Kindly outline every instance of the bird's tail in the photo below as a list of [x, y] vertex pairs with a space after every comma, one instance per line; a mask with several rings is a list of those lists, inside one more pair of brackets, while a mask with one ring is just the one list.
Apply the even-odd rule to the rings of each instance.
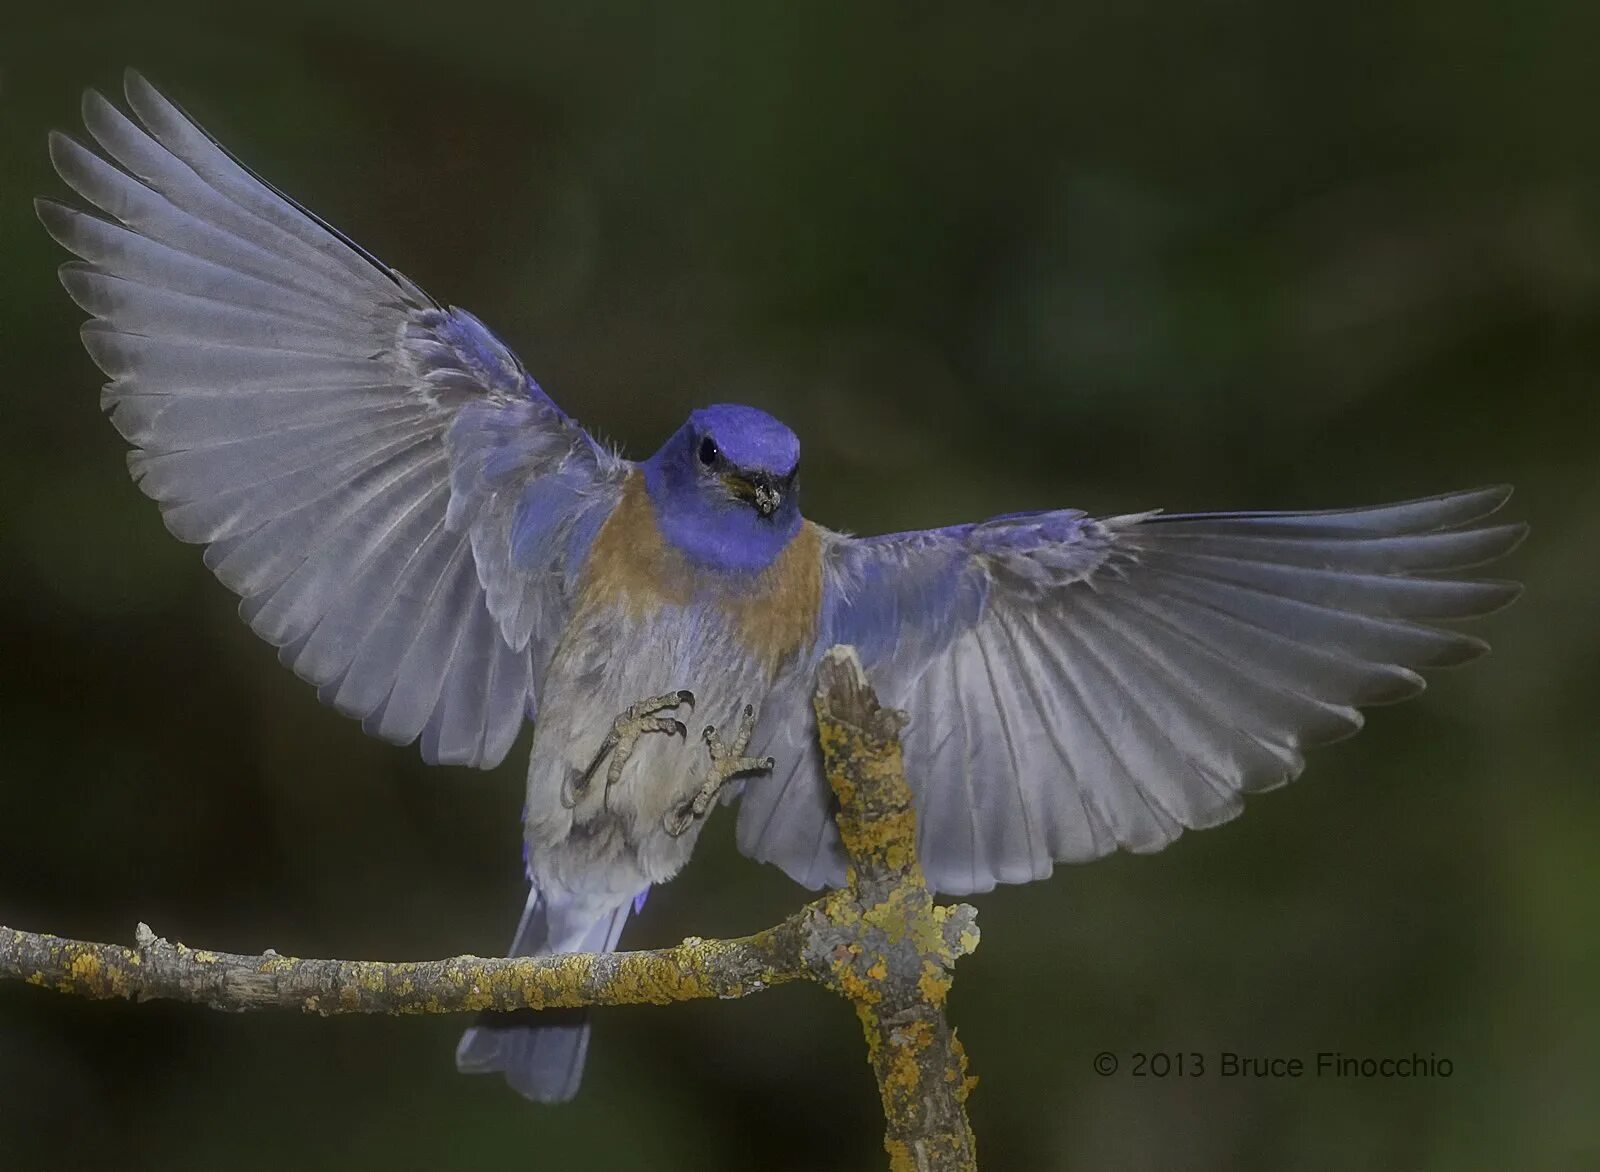
[[[582, 1078], [590, 1030], [587, 1010], [546, 1010], [483, 1014], [463, 1035], [455, 1053], [458, 1070], [471, 1074], [502, 1072], [508, 1085], [531, 1100], [549, 1103], [566, 1102], [575, 1096]], [[536, 888], [531, 890], [509, 954], [513, 956], [536, 956], [562, 953], [613, 951], [630, 911], [628, 903], [596, 916], [592, 906], [574, 906], [550, 900]]]

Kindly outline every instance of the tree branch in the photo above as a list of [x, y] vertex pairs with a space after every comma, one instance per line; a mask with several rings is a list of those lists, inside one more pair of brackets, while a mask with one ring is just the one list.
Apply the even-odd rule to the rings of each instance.
[[0, 977], [89, 998], [174, 999], [231, 1011], [286, 1008], [327, 1015], [349, 1013], [416, 1014], [635, 1004], [740, 997], [801, 978], [816, 981], [851, 1001], [862, 1024], [885, 1115], [891, 1171], [973, 1172], [976, 1148], [963, 1105], [972, 1086], [964, 1053], [944, 1015], [953, 962], [979, 942], [973, 908], [935, 906], [915, 852], [915, 816], [897, 739], [905, 715], [880, 707], [852, 648], [834, 648], [823, 658], [814, 701], [827, 778], [839, 802], [836, 818], [848, 861], [848, 886], [815, 900], [773, 928], [732, 940], [687, 939], [675, 948], [637, 952], [495, 959], [466, 956], [422, 962], [343, 961], [220, 953], [167, 942], [140, 923], [133, 947], [80, 941], [0, 927]]
[[943, 1013], [955, 959], [974, 950], [978, 941], [974, 908], [934, 906], [917, 857], [915, 811], [904, 774], [899, 733], [907, 717], [897, 710], [881, 708], [852, 648], [833, 648], [821, 664], [814, 701], [826, 774], [839, 803], [836, 819], [848, 860], [847, 886], [836, 894], [834, 914], [808, 940], [807, 949], [828, 968], [825, 983], [852, 1001], [862, 1025], [882, 1100], [891, 1170], [975, 1169], [975, 1143], [965, 1112], [965, 1101], [977, 1079], [968, 1075], [965, 1053]]

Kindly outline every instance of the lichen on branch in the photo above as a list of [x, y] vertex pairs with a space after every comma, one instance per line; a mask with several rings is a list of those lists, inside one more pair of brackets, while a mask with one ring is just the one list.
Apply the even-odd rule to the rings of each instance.
[[970, 1172], [977, 1166], [964, 1103], [973, 1085], [964, 1052], [944, 1014], [953, 964], [979, 942], [972, 907], [935, 905], [916, 856], [916, 818], [897, 740], [905, 715], [880, 706], [851, 647], [835, 647], [822, 660], [814, 702], [827, 779], [838, 800], [837, 823], [849, 865], [847, 886], [822, 896], [771, 928], [734, 940], [687, 939], [677, 947], [647, 951], [520, 958], [457, 957], [428, 961], [355, 961], [221, 953], [168, 942], [140, 923], [132, 947], [75, 940], [0, 927], [0, 980], [20, 981], [60, 993], [100, 999], [173, 999], [230, 1011], [284, 1008], [319, 1014], [420, 1014], [640, 1004], [741, 997], [796, 980], [814, 980], [852, 1002], [862, 1026], [886, 1117], [885, 1145], [893, 1172]]
[[276, 954], [240, 955], [187, 947], [158, 938], [146, 925], [139, 925], [134, 947], [84, 942], [0, 927], [0, 975], [64, 993], [94, 998], [176, 999], [230, 1011], [285, 1008], [320, 1014], [426, 1014], [631, 1004], [662, 1004], [693, 999], [738, 997], [809, 975], [797, 960], [805, 919], [800, 913], [773, 928], [737, 940], [688, 940], [674, 948], [615, 954], [571, 954], [533, 958], [484, 958], [468, 955], [433, 961], [395, 962], [306, 959]]
[[836, 907], [808, 945], [823, 952], [828, 984], [850, 1000], [861, 1023], [882, 1099], [891, 1170], [975, 1169], [975, 1143], [964, 1104], [977, 1079], [969, 1075], [964, 1050], [944, 1014], [954, 960], [975, 948], [978, 938], [973, 908], [935, 906], [916, 854], [916, 821], [912, 795], [905, 778], [899, 737], [905, 714], [880, 706], [852, 649], [834, 648], [822, 662], [814, 701], [826, 775], [840, 803], [836, 819], [848, 861], [847, 886], [832, 895]]

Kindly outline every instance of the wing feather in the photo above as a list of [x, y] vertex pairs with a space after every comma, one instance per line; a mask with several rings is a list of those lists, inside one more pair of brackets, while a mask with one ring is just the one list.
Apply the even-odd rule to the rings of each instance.
[[[45, 200], [37, 206], [46, 229], [77, 258], [60, 273], [69, 295], [92, 316], [82, 329], [84, 345], [109, 379], [101, 401], [132, 446], [130, 470], [178, 538], [207, 545], [206, 564], [241, 597], [241, 615], [322, 698], [382, 738], [404, 743], [420, 738], [427, 759], [487, 766], [501, 759], [532, 707], [538, 674], [594, 532], [614, 501], [626, 467], [560, 412], [504, 346], [470, 313], [441, 307], [410, 282], [253, 175], [138, 75], [125, 84], [132, 118], [92, 91], [83, 102], [84, 125], [101, 153], [62, 134], [51, 135], [51, 157], [64, 181], [101, 215]], [[512, 539], [539, 557], [520, 561]]]
[[[1524, 535], [1520, 524], [1479, 524], [1503, 504], [1510, 490], [1491, 488], [1363, 509], [1300, 513], [1138, 514], [1096, 521], [1074, 512], [1017, 515], [950, 529], [863, 540], [835, 537], [825, 556], [824, 600], [816, 656], [834, 641], [856, 642], [882, 697], [912, 716], [904, 736], [908, 777], [917, 796], [923, 866], [936, 889], [961, 894], [1041, 877], [1058, 861], [1089, 860], [1115, 849], [1158, 851], [1188, 829], [1216, 825], [1241, 811], [1244, 794], [1282, 785], [1302, 772], [1306, 748], [1351, 734], [1362, 726], [1361, 707], [1404, 699], [1423, 690], [1420, 669], [1464, 663], [1487, 650], [1482, 640], [1432, 624], [1485, 615], [1516, 597], [1516, 584], [1455, 576], [1507, 554]], [[740, 815], [740, 848], [814, 885], [841, 881], [840, 860], [824, 803], [809, 796], [824, 785], [814, 751], [782, 725], [788, 708], [779, 705], [763, 733], [786, 751], [806, 754], [774, 792], [747, 786]], [[793, 669], [795, 680], [807, 679], [814, 656]]]
[[61, 266], [60, 277], [71, 298], [82, 308], [123, 334], [148, 335], [155, 333], [189, 342], [244, 346], [265, 344], [275, 349], [342, 358], [368, 358], [386, 342], [377, 330], [340, 330], [323, 323], [313, 323], [174, 290], [165, 289], [101, 272], [78, 261]]
[[[39, 199], [34, 206], [44, 227], [63, 247], [103, 271], [137, 283], [260, 310], [281, 317], [314, 324], [328, 319], [330, 306], [316, 298], [177, 249], [125, 227], [52, 200]], [[336, 314], [342, 318], [355, 319], [354, 314]]]

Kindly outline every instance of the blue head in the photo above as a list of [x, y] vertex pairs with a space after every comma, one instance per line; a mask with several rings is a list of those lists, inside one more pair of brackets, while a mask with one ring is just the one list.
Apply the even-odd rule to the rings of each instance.
[[660, 528], [669, 541], [696, 563], [712, 568], [756, 572], [770, 565], [802, 525], [797, 496], [799, 441], [788, 427], [759, 409], [737, 405], [717, 405], [695, 410], [681, 428], [643, 465], [646, 484]]

